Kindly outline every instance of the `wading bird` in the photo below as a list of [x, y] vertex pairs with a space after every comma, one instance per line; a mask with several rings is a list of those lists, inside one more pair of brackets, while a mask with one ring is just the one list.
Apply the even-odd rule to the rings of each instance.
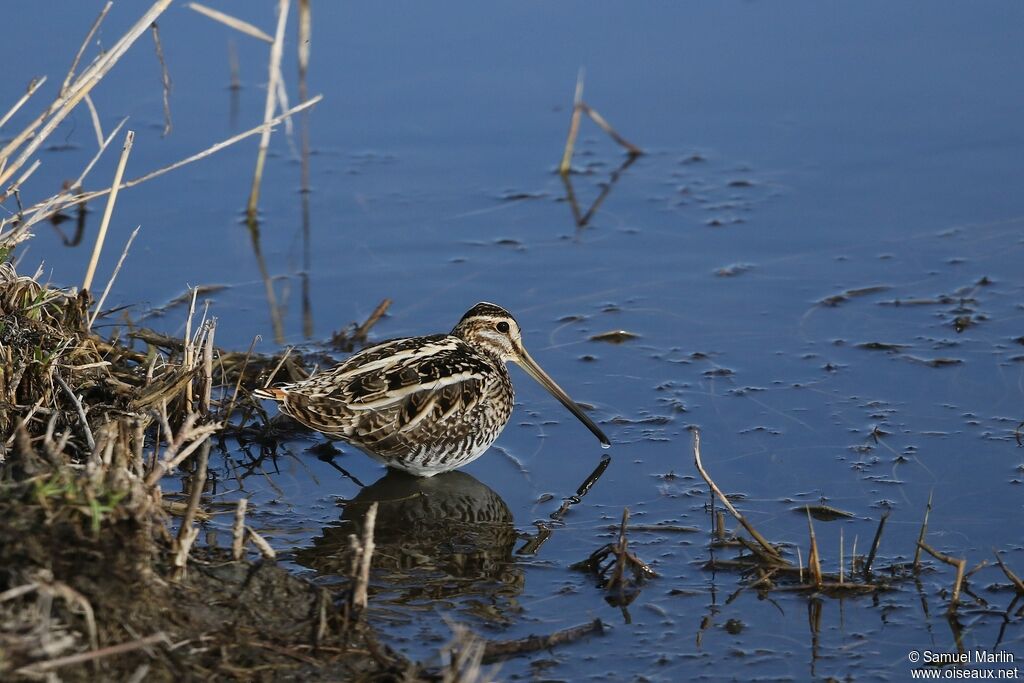
[[282, 412], [331, 438], [350, 443], [391, 468], [427, 477], [464, 466], [483, 454], [505, 427], [513, 410], [514, 393], [506, 362], [516, 362], [567, 408], [607, 447], [611, 444], [605, 435], [572, 399], [541, 369], [524, 348], [518, 323], [507, 310], [484, 301], [470, 308], [450, 333], [390, 340], [368, 347], [332, 368], [299, 382], [255, 390], [254, 396], [277, 402]]

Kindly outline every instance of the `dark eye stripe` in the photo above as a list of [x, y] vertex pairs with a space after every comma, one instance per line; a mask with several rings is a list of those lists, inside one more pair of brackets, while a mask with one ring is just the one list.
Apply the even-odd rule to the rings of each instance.
[[510, 330], [509, 322], [503, 321], [496, 323], [496, 328], [498, 332], [504, 333], [508, 333]]

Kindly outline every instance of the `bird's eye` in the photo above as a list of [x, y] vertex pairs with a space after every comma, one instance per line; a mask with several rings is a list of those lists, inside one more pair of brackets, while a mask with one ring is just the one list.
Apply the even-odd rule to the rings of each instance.
[[511, 330], [508, 322], [502, 321], [496, 324], [496, 328], [499, 332], [503, 333], [507, 333]]

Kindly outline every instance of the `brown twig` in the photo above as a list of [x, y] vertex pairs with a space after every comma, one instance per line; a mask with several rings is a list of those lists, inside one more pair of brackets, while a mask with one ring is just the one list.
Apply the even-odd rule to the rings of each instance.
[[885, 525], [892, 511], [887, 509], [880, 520], [873, 539], [871, 547], [864, 566], [863, 573], [866, 575], [870, 574], [871, 568], [876, 556], [881, 540]]
[[693, 434], [693, 448], [695, 464], [701, 476], [718, 498], [734, 517], [761, 546], [767, 554], [779, 561], [788, 564], [781, 556], [778, 550], [767, 541], [735, 508], [706, 472], [701, 462], [700, 441], [700, 430], [694, 427]]
[[559, 645], [575, 641], [592, 634], [603, 634], [604, 626], [599, 618], [594, 621], [558, 631], [544, 636], [529, 636], [525, 638], [506, 641], [488, 641], [485, 646], [483, 660], [486, 663], [502, 658], [549, 649]]
[[584, 70], [581, 68], [578, 75], [574, 98], [573, 110], [570, 122], [570, 127], [567, 139], [559, 169], [559, 173], [563, 176], [569, 175], [571, 169], [571, 163], [574, 152], [575, 143], [578, 136], [581, 113], [582, 98], [584, 78]]
[[930, 492], [922, 524], [917, 542], [917, 547], [915, 553], [913, 565], [915, 572], [919, 570], [922, 545], [925, 539], [927, 531], [929, 517], [932, 509], [932, 498], [933, 492]]
[[643, 154], [642, 150], [624, 138], [595, 110], [590, 105], [581, 102], [579, 105], [588, 116], [607, 134], [617, 143], [627, 149], [627, 152], [632, 156], [639, 156]]
[[379, 303], [364, 322], [356, 328], [353, 334], [353, 340], [364, 343], [370, 330], [386, 313], [392, 302], [391, 298], [385, 298]]
[[1019, 595], [1024, 595], [1024, 583], [1004, 562], [999, 553], [996, 549], [993, 549], [998, 565], [1014, 586]]
[[950, 613], [955, 612], [959, 602], [966, 566], [966, 558], [954, 558], [938, 551], [933, 548], [924, 541], [918, 541], [918, 548], [927, 552], [937, 559], [956, 568], [957, 572], [954, 582], [950, 603], [948, 610]]
[[808, 558], [808, 568], [815, 586], [821, 587], [823, 583], [822, 573], [820, 563], [820, 555], [812, 520], [809, 509], [808, 508], [807, 513], [809, 531], [810, 547]]
[[159, 34], [159, 30], [157, 22], [153, 22], [150, 27], [152, 32], [156, 54], [161, 70], [161, 81], [163, 98], [164, 126], [162, 137], [166, 137], [172, 130], [172, 122], [170, 106], [170, 93], [172, 85]]

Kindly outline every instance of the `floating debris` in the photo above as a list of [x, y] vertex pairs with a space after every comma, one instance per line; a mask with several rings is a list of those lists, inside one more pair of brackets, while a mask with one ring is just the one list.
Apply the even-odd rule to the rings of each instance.
[[834, 521], [840, 519], [853, 519], [857, 517], [854, 514], [834, 507], [822, 504], [815, 505], [802, 505], [792, 508], [793, 511], [801, 514], [805, 514], [809, 513], [814, 519], [821, 521]]
[[590, 341], [605, 342], [615, 344], [621, 344], [627, 341], [639, 338], [639, 335], [626, 330], [618, 329], [596, 334], [590, 337]]
[[846, 290], [838, 294], [826, 297], [819, 301], [818, 303], [824, 306], [835, 307], [852, 299], [869, 295], [881, 292], [888, 291], [891, 287], [883, 285], [878, 285]]
[[747, 263], [738, 263], [725, 266], [720, 268], [715, 271], [715, 275], [719, 277], [733, 277], [749, 271], [753, 269], [754, 265]]

